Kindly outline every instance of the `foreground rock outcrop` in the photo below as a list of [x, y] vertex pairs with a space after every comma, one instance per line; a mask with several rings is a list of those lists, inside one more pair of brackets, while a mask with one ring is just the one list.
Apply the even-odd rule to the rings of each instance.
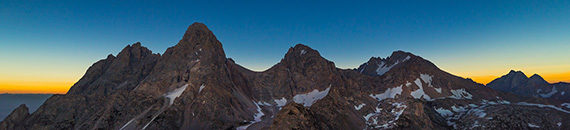
[[54, 95], [37, 110], [29, 115], [25, 107], [16, 109], [9, 117], [0, 124], [0, 129], [468, 129], [472, 128], [483, 129], [505, 128], [514, 129], [569, 129], [570, 112], [558, 100], [519, 96], [501, 91], [496, 91], [481, 84], [444, 72], [428, 60], [407, 52], [397, 51], [387, 58], [374, 58], [354, 70], [336, 68], [334, 63], [322, 57], [318, 51], [302, 44], [291, 47], [280, 62], [263, 72], [255, 72], [244, 68], [225, 56], [222, 45], [208, 28], [202, 23], [193, 23], [187, 30], [178, 44], [167, 49], [163, 55], [155, 54], [138, 43], [125, 47], [116, 57], [111, 55], [91, 66], [83, 77], [65, 95]]

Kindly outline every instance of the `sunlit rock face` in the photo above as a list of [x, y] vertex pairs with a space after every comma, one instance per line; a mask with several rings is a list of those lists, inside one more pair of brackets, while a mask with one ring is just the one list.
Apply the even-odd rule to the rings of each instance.
[[[116, 57], [111, 55], [91, 66], [82, 79], [77, 82], [66, 95], [53, 95], [35, 112], [30, 114], [24, 106], [17, 109], [0, 124], [0, 129], [472, 129], [524, 129], [533, 128], [556, 129], [569, 129], [569, 109], [562, 102], [555, 100], [520, 96], [495, 90], [467, 79], [452, 75], [439, 69], [432, 62], [408, 52], [397, 51], [387, 58], [372, 58], [357, 69], [337, 69], [334, 63], [322, 57], [318, 51], [305, 45], [299, 44], [290, 48], [280, 62], [263, 72], [254, 72], [235, 63], [232, 59], [226, 58], [222, 45], [208, 28], [203, 23], [191, 24], [177, 45], [169, 48], [162, 55], [154, 54], [139, 43], [127, 46]], [[517, 79], [516, 84], [525, 79]]]

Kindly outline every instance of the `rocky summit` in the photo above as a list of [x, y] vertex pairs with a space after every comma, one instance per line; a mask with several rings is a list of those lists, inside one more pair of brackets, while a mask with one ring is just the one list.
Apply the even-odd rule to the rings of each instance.
[[[73, 85], [67, 94], [51, 96], [40, 108], [30, 114], [26, 106], [20, 106], [0, 123], [0, 129], [130, 129], [325, 129], [570, 129], [570, 104], [556, 98], [543, 98], [546, 96], [521, 96], [516, 88], [520, 86], [538, 85], [548, 87], [557, 85], [545, 83], [539, 75], [528, 78], [523, 74], [515, 72], [492, 82], [487, 86], [443, 71], [426, 59], [408, 52], [396, 51], [386, 58], [373, 57], [356, 69], [338, 69], [333, 62], [322, 57], [318, 51], [302, 44], [291, 47], [280, 62], [263, 72], [254, 72], [235, 63], [232, 59], [226, 58], [222, 45], [213, 34], [204, 24], [196, 23], [190, 25], [178, 44], [167, 49], [163, 55], [155, 54], [139, 43], [127, 46], [116, 56], [110, 55], [92, 65], [81, 79]], [[558, 87], [547, 88], [541, 87], [540, 92], [529, 95], [564, 95]]]

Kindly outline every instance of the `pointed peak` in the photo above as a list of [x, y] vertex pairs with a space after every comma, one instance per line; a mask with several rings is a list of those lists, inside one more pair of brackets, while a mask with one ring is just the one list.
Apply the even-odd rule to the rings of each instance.
[[334, 68], [334, 63], [333, 63], [322, 57], [318, 51], [311, 48], [305, 45], [301, 44], [298, 44], [293, 47], [289, 48], [288, 52], [286, 53], [284, 58], [281, 60], [280, 64], [282, 64], [290, 67], [301, 68], [308, 68], [305, 66], [324, 66], [327, 68]]
[[400, 50], [395, 51], [389, 56], [385, 58], [377, 57], [372, 57], [365, 63], [360, 65], [358, 69], [355, 69], [359, 72], [368, 75], [377, 75], [381, 76], [388, 72], [394, 68], [400, 68], [400, 66], [403, 66], [410, 70], [414, 69], [413, 71], [421, 72], [426, 73], [427, 71], [438, 72], [442, 71], [434, 64], [427, 60], [408, 52]]
[[381, 61], [388, 62], [397, 62], [397, 61], [401, 62], [409, 60], [412, 58], [417, 57], [417, 56], [409, 52], [404, 52], [406, 51], [397, 50], [399, 51], [393, 51], [391, 55], [385, 58], [379, 57], [371, 57], [368, 62], [383, 62]]
[[510, 74], [522, 73], [524, 72], [520, 71], [510, 70], [509, 73]]
[[215, 38], [214, 34], [209, 29], [205, 24], [196, 22], [194, 23], [188, 27], [184, 35], [182, 40], [187, 41], [195, 41], [203, 39]]
[[128, 45], [121, 50], [122, 51], [117, 54], [117, 57], [128, 57], [133, 54], [136, 54], [138, 56], [144, 56], [151, 55], [152, 53], [152, 51], [147, 48], [143, 46], [142, 46], [140, 42], [137, 42], [131, 45]]
[[27, 112], [28, 107], [24, 104], [19, 105], [16, 109], [25, 109]]
[[544, 80], [541, 76], [537, 74], [534, 74], [529, 78], [532, 79]]
[[211, 53], [219, 57], [219, 59], [217, 60], [224, 61], [225, 59], [225, 54], [223, 50], [222, 44], [218, 41], [216, 37], [212, 31], [210, 31], [206, 25], [202, 23], [193, 23], [193, 24], [189, 26], [182, 38], [176, 46], [171, 49], [174, 49], [170, 51], [174, 51], [179, 52], [185, 51], [185, 53], [206, 52]]
[[510, 70], [508, 74], [504, 76], [514, 76], [528, 78], [525, 74], [521, 71]]
[[133, 44], [132, 47], [142, 47], [141, 43], [139, 42], [137, 42]]
[[415, 56], [415, 55], [409, 52], [404, 51], [400, 50], [399, 50], [392, 52], [391, 56]]
[[313, 49], [308, 46], [303, 44], [298, 43], [300, 44], [297, 44], [292, 48], [297, 49], [311, 49], [311, 50]]
[[285, 58], [290, 57], [307, 56], [319, 56], [320, 58], [320, 53], [316, 50], [315, 50], [310, 47], [303, 44], [296, 44], [295, 46], [290, 48], [287, 53]]
[[116, 58], [113, 54], [109, 54], [106, 59], [112, 59]]
[[399, 51], [395, 51], [386, 59], [390, 60], [401, 61], [405, 61], [410, 59], [417, 56], [415, 56], [415, 55], [409, 52], [404, 52], [406, 51], [397, 50]]

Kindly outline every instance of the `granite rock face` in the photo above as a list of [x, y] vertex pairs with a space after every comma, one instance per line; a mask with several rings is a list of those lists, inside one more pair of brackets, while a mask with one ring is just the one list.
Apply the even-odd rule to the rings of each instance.
[[[444, 72], [428, 60], [404, 51], [397, 51], [387, 58], [372, 58], [357, 69], [338, 69], [333, 62], [322, 57], [318, 51], [302, 44], [291, 47], [280, 62], [263, 72], [254, 72], [235, 63], [232, 59], [226, 58], [222, 45], [208, 28], [203, 23], [193, 23], [187, 30], [178, 44], [167, 49], [163, 55], [154, 54], [139, 43], [127, 46], [116, 57], [111, 55], [91, 66], [83, 77], [70, 90], [67, 94], [51, 96], [36, 112], [27, 115], [26, 107], [16, 109], [9, 118], [0, 124], [0, 129], [467, 129], [471, 128], [480, 129], [503, 128], [511, 125], [522, 129], [539, 127], [551, 129], [569, 129], [570, 112], [558, 100], [519, 96], [501, 91], [497, 91], [478, 83]], [[524, 115], [533, 112], [532, 116]], [[523, 126], [527, 123], [535, 124]]]

